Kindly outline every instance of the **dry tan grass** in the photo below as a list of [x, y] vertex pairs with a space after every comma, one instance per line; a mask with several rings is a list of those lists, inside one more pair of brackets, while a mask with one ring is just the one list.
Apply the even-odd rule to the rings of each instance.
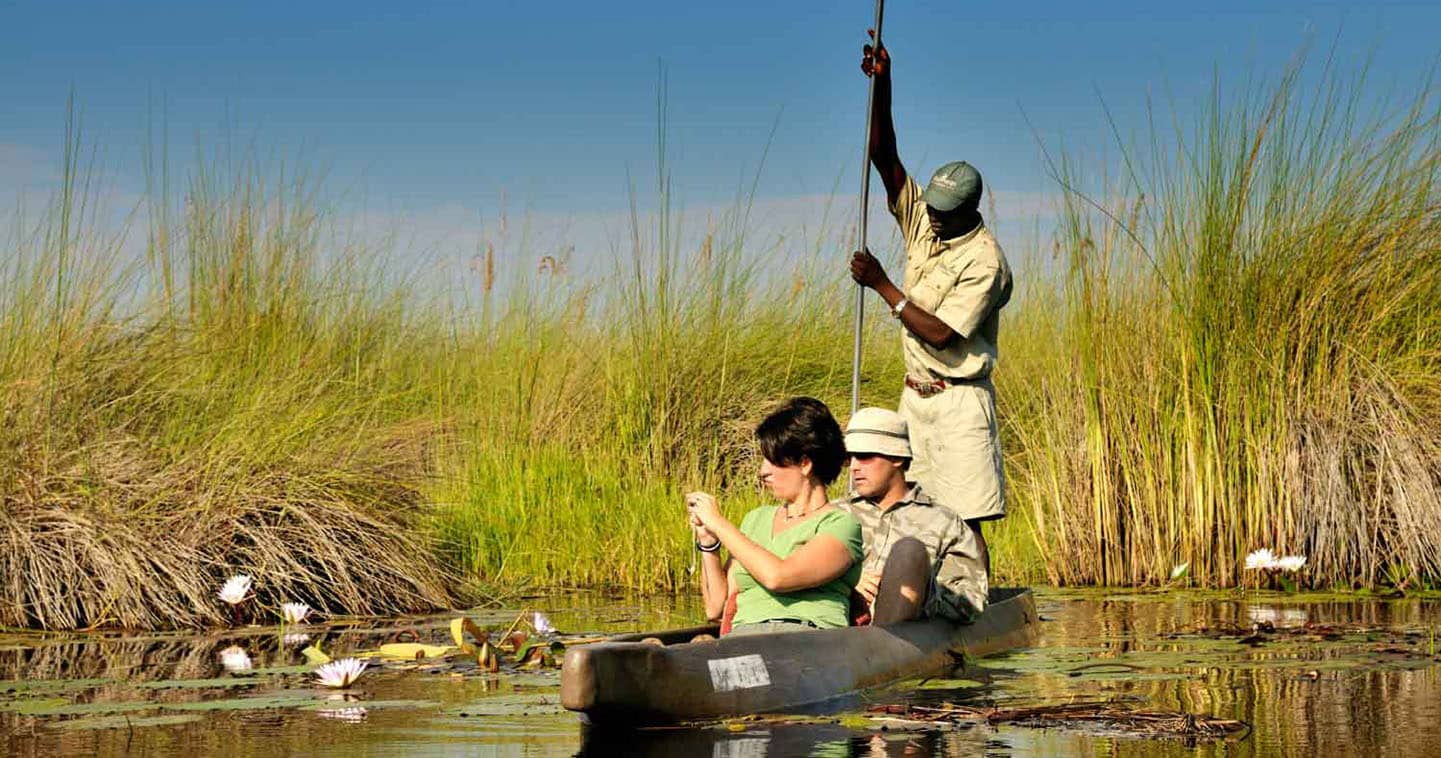
[[[0, 626], [76, 629], [106, 626], [145, 629], [229, 624], [231, 615], [215, 593], [226, 577], [239, 572], [255, 576], [254, 599], [242, 606], [248, 619], [273, 621], [281, 602], [304, 602], [324, 613], [387, 615], [449, 607], [455, 603], [454, 582], [434, 559], [435, 551], [414, 527], [420, 513], [416, 491], [396, 477], [395, 464], [268, 471], [207, 472], [147, 459], [133, 440], [102, 443], [67, 455], [65, 465], [47, 475], [32, 476], [4, 496], [0, 534]], [[403, 479], [417, 481], [415, 470]]]

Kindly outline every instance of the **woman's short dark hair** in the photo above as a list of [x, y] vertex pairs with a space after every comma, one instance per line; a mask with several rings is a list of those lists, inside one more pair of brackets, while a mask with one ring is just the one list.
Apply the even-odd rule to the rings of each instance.
[[755, 433], [765, 458], [774, 464], [787, 466], [799, 464], [803, 458], [808, 458], [813, 466], [813, 473], [823, 484], [828, 485], [835, 481], [844, 466], [847, 455], [842, 430], [827, 406], [819, 400], [809, 397], [796, 397], [788, 400], [759, 423]]

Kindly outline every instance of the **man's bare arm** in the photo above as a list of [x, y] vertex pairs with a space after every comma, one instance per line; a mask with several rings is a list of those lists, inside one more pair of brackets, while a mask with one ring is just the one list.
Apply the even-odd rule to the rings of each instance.
[[[907, 330], [934, 349], [941, 350], [958, 337], [957, 332], [937, 316], [909, 301], [900, 314], [900, 319]], [[875, 257], [868, 251], [855, 251], [851, 263], [851, 274], [854, 281], [873, 290], [892, 308], [906, 296], [892, 282]]]
[[[874, 79], [874, 96], [869, 139], [871, 161], [879, 173], [885, 186], [889, 206], [894, 206], [904, 185], [907, 174], [899, 158], [892, 112], [892, 92], [890, 70], [890, 57], [884, 45], [864, 45], [863, 51], [862, 71]], [[869, 33], [874, 39], [874, 29]]]

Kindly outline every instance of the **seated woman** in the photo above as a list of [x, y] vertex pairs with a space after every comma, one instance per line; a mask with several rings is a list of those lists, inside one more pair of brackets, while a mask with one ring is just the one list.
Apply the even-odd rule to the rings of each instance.
[[[761, 480], [781, 504], [762, 506], [747, 513], [738, 527], [723, 517], [713, 496], [694, 492], [685, 497], [698, 549], [704, 552], [702, 586], [707, 616], [714, 621], [723, 615], [729, 595], [738, 593], [731, 634], [747, 634], [848, 626], [849, 597], [859, 578], [863, 551], [860, 524], [853, 516], [829, 504], [825, 488], [840, 475], [846, 456], [841, 429], [827, 407], [812, 397], [792, 398], [762, 421], [755, 432], [765, 459], [760, 470]], [[723, 545], [731, 559], [722, 564], [718, 551]]]

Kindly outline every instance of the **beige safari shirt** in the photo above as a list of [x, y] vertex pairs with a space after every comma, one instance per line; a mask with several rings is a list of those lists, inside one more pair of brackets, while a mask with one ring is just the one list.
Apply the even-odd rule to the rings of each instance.
[[919, 379], [943, 378], [978, 379], [989, 376], [997, 360], [998, 310], [1009, 301], [1012, 291], [1012, 274], [999, 244], [984, 223], [961, 237], [940, 240], [932, 229], [920, 187], [909, 175], [894, 205], [889, 208], [897, 220], [906, 245], [907, 259], [904, 276], [904, 291], [909, 301], [938, 317], [960, 336], [943, 349], [936, 350], [902, 327], [903, 358], [908, 374]]
[[896, 542], [906, 537], [914, 537], [922, 542], [930, 557], [932, 578], [923, 609], [925, 617], [945, 618], [965, 622], [974, 620], [985, 607], [988, 594], [988, 579], [975, 535], [962, 519], [951, 510], [932, 501], [919, 485], [914, 485], [901, 501], [885, 511], [869, 501], [857, 496], [837, 501], [835, 505], [855, 517], [861, 524], [865, 556], [862, 570], [872, 573], [881, 573]]

